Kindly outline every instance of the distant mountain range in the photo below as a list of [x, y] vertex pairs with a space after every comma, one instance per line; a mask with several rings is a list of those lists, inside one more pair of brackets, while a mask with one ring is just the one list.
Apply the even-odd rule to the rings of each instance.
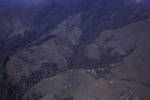
[[[135, 0], [29, 0], [1, 0], [0, 3], [0, 96], [1, 100], [149, 100], [150, 96], [150, 87], [149, 70], [150, 72], [149, 64], [150, 54], [149, 52], [150, 48], [149, 44], [150, 40], [150, 28], [150, 8], [148, 0], [143, 0], [139, 1]], [[83, 95], [80, 91], [84, 91]]]

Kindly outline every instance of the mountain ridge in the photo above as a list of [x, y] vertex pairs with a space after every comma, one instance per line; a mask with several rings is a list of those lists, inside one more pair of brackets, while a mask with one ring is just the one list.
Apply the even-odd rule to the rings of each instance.
[[[32, 4], [21, 6], [15, 3], [17, 5], [0, 7], [0, 28], [0, 70], [0, 84], [1, 88], [0, 91], [5, 92], [0, 94], [1, 100], [22, 100], [24, 94], [44, 79], [50, 79], [58, 75], [62, 73], [66, 73], [71, 70], [81, 70], [79, 77], [83, 73], [82, 70], [86, 70], [90, 75], [85, 74], [85, 76], [97, 82], [95, 78], [99, 79], [104, 78], [106, 84], [107, 78], [116, 79], [120, 81], [123, 79], [130, 80], [136, 83], [143, 83], [149, 84], [148, 73], [149, 70], [148, 65], [149, 53], [149, 47], [147, 44], [149, 41], [149, 23], [150, 11], [148, 3], [138, 3], [133, 0], [70, 0], [64, 0], [66, 1], [59, 0], [43, 1], [39, 0], [39, 3], [33, 0]], [[133, 96], [127, 91], [121, 100], [127, 100]], [[37, 98], [31, 94], [31, 100], [35, 100], [42, 99], [41, 95], [36, 96], [40, 98]], [[138, 90], [132, 89], [139, 93], [138, 98], [143, 97], [143, 94]], [[60, 96], [61, 100], [70, 100], [62, 97]], [[139, 74], [141, 70], [146, 73]], [[133, 98], [130, 100], [142, 100]], [[62, 74], [62, 79], [64, 79], [64, 75]], [[92, 100], [97, 100], [92, 98], [88, 97]], [[72, 80], [73, 84], [76, 81]], [[109, 97], [105, 100], [110, 100]], [[121, 93], [125, 91], [122, 89]], [[56, 99], [49, 97], [53, 100]], [[81, 80], [82, 83], [85, 80]], [[144, 88], [144, 91], [148, 90]], [[149, 88], [147, 85], [145, 87]], [[143, 99], [147, 100], [148, 98]]]

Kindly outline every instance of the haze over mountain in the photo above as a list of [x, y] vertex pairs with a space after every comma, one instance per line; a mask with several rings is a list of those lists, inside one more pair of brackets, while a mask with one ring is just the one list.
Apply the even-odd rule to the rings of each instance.
[[150, 96], [150, 69], [149, 65], [150, 53], [150, 44], [149, 46], [150, 38], [150, 4], [149, 0], [0, 0], [0, 99], [3, 100], [149, 100]]

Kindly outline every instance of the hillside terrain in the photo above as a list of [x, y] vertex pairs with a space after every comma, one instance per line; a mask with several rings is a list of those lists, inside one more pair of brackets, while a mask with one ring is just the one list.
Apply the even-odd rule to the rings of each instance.
[[2, 0], [0, 6], [0, 99], [3, 100], [149, 100], [150, 96], [150, 69], [149, 65], [150, 53], [150, 44], [149, 46], [150, 38], [150, 2], [147, 0], [75, 0], [50, 0], [12, 1], [4, 1]]

